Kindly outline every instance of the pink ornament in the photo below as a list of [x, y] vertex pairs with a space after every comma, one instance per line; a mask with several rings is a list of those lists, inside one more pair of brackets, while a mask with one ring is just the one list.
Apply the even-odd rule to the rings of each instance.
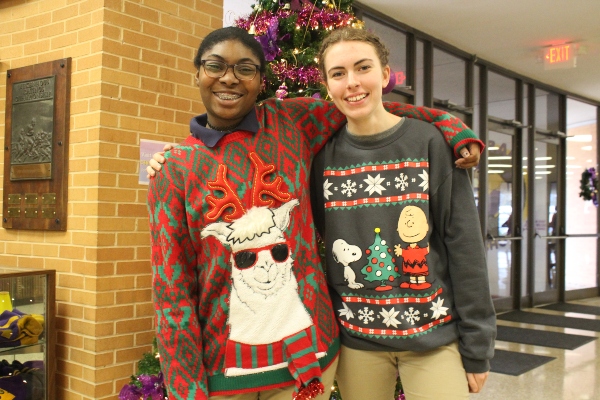
[[390, 69], [390, 78], [388, 84], [383, 89], [383, 94], [387, 94], [391, 92], [396, 85], [396, 76], [394, 72]]
[[287, 88], [287, 86], [282, 84], [278, 89], [276, 92], [276, 97], [281, 100], [286, 97], [288, 93]]

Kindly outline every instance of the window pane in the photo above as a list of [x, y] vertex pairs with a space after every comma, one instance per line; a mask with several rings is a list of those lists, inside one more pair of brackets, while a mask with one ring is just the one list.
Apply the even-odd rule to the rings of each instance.
[[433, 89], [435, 98], [442, 101], [446, 100], [457, 105], [465, 106], [465, 92], [466, 76], [465, 78], [466, 65], [465, 61], [444, 51], [434, 48], [433, 57], [434, 68], [433, 79]]
[[566, 221], [566, 234], [593, 234], [598, 233], [596, 223], [597, 208], [592, 201], [585, 201], [579, 196], [582, 173], [587, 169], [592, 167], [597, 168], [598, 163], [597, 156], [597, 130], [596, 107], [579, 101], [567, 99], [567, 151], [566, 203], [567, 208]]
[[419, 40], [418, 40], [416, 44], [416, 80], [415, 84], [416, 88], [416, 105], [420, 106], [424, 106], [424, 42]]
[[559, 95], [555, 93], [550, 93], [540, 89], [536, 89], [535, 93], [536, 97], [535, 101], [536, 107], [535, 117], [536, 123], [536, 128], [544, 130], [555, 131], [559, 131]]
[[383, 99], [384, 101], [397, 102], [406, 104], [410, 104], [411, 100], [409, 96], [406, 96], [399, 93], [392, 93], [394, 92], [386, 94], [383, 95]]
[[471, 127], [475, 134], [481, 137], [480, 129], [479, 125], [480, 99], [480, 68], [479, 66], [475, 66], [474, 71], [474, 97], [472, 125]]
[[405, 33], [393, 28], [367, 16], [364, 16], [363, 20], [367, 29], [370, 29], [378, 35], [390, 51], [389, 58], [389, 65], [396, 78], [396, 86], [406, 86], [406, 58], [407, 38]]
[[534, 171], [528, 171], [528, 182], [532, 183], [535, 191], [533, 204], [535, 237], [534, 244], [534, 271], [535, 278], [533, 290], [537, 293], [556, 288], [557, 254], [557, 241], [542, 239], [548, 236], [558, 236], [556, 224], [558, 176], [559, 162], [558, 158], [559, 148], [559, 140], [545, 135], [536, 135], [535, 148]]
[[488, 250], [487, 257], [491, 291], [493, 298], [510, 297], [511, 291], [512, 242], [500, 239], [515, 236], [511, 230], [512, 224], [513, 181], [512, 177], [513, 153], [513, 136], [502, 132], [502, 127], [491, 125], [488, 134], [489, 136], [487, 150], [489, 162], [488, 169], [487, 218], [487, 244]]
[[581, 238], [572, 238], [566, 239], [566, 254], [565, 268], [566, 270], [565, 287], [566, 291], [596, 287], [596, 265], [597, 255], [596, 246], [597, 238], [579, 237]]
[[508, 120], [515, 120], [515, 81], [511, 79], [498, 74], [492, 71], [489, 71], [488, 76], [488, 115]]
[[[592, 201], [584, 201], [579, 195], [582, 172], [591, 167], [597, 168], [597, 114], [596, 107], [576, 100], [567, 99], [567, 152], [566, 203], [566, 234], [594, 234], [598, 233], [596, 221], [597, 215], [597, 208]], [[596, 287], [597, 261], [596, 245], [598, 239], [594, 237], [583, 238], [570, 238], [566, 240], [566, 271], [565, 275], [566, 290], [571, 290]]]

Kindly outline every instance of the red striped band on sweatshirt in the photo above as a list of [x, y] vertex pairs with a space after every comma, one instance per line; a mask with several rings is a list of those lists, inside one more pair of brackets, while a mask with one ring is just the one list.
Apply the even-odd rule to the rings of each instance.
[[359, 167], [354, 167], [341, 170], [326, 170], [323, 172], [323, 176], [336, 176], [340, 177], [349, 176], [356, 174], [368, 172], [375, 172], [399, 170], [406, 168], [429, 168], [429, 161], [422, 161], [418, 162], [412, 161], [404, 161], [402, 162], [393, 162], [385, 164], [375, 165], [370, 165]]
[[451, 315], [446, 316], [446, 317], [433, 321], [422, 326], [403, 330], [404, 329], [385, 329], [367, 328], [354, 325], [340, 319], [339, 322], [347, 329], [362, 334], [369, 335], [390, 336], [403, 337], [427, 332], [437, 325], [451, 321]]

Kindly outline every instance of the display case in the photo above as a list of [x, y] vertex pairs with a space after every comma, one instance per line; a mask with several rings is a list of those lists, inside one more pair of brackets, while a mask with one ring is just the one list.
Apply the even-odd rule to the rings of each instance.
[[0, 399], [55, 400], [55, 344], [56, 340], [55, 325], [55, 284], [56, 274], [54, 270], [10, 269], [0, 267]]

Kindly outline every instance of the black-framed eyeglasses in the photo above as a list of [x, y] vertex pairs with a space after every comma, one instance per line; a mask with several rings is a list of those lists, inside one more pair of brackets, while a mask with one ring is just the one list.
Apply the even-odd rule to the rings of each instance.
[[288, 245], [285, 243], [275, 243], [259, 248], [246, 249], [233, 253], [233, 257], [236, 268], [243, 270], [254, 266], [258, 259], [258, 252], [265, 250], [269, 250], [274, 261], [279, 262], [285, 262], [289, 257], [290, 253]]
[[220, 78], [224, 76], [229, 68], [232, 68], [235, 77], [240, 80], [253, 80], [257, 73], [261, 66], [259, 65], [248, 63], [243, 63], [231, 65], [220, 61], [212, 60], [202, 60], [201, 63], [207, 76], [213, 78]]

